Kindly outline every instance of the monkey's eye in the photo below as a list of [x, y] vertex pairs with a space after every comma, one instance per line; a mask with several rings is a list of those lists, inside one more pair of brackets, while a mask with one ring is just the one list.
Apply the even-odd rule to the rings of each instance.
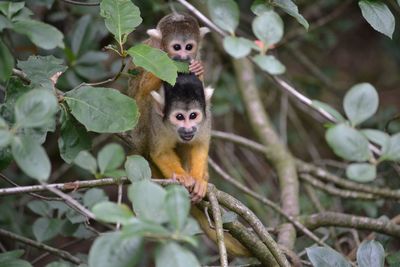
[[192, 120], [196, 119], [197, 117], [197, 113], [193, 112], [189, 115], [189, 119]]
[[185, 49], [189, 51], [192, 50], [193, 46], [192, 44], [187, 44], [185, 48]]
[[185, 119], [183, 114], [180, 113], [176, 115], [176, 119], [180, 121], [184, 120]]
[[176, 52], [177, 51], [181, 50], [181, 45], [179, 44], [175, 44], [174, 46], [173, 44], [173, 48]]

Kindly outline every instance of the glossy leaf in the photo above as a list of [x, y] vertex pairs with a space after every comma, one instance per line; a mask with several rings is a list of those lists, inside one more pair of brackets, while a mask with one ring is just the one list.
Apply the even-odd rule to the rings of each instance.
[[200, 264], [192, 252], [174, 242], [169, 242], [164, 244], [157, 250], [156, 255], [156, 267], [185, 267], [189, 266], [194, 267], [200, 267]]
[[239, 37], [228, 36], [224, 38], [223, 44], [225, 51], [233, 57], [236, 58], [241, 58], [247, 56], [251, 51], [254, 45], [253, 44], [250, 40], [240, 37]]
[[390, 10], [384, 2], [366, 0], [362, 0], [358, 2], [361, 11], [363, 16], [368, 23], [377, 31], [391, 38], [393, 34], [395, 27], [395, 19], [393, 15]]
[[279, 42], [283, 36], [284, 30], [283, 22], [279, 15], [275, 12], [271, 10], [263, 13], [259, 16], [254, 19], [252, 24], [252, 28], [254, 33], [258, 39], [262, 41], [268, 47], [275, 44]]
[[80, 88], [67, 92], [64, 98], [71, 110], [71, 112], [75, 118], [85, 126], [88, 131], [102, 132], [110, 132], [108, 133], [121, 132], [131, 130], [136, 124], [138, 117], [137, 107], [134, 100], [114, 89], [98, 87], [82, 86]]
[[167, 192], [165, 202], [166, 206], [167, 214], [169, 218], [169, 221], [176, 231], [181, 231], [184, 227], [187, 221], [190, 208], [190, 203], [188, 191], [183, 187], [179, 185], [172, 185], [167, 187]]
[[45, 181], [50, 177], [51, 166], [50, 161], [47, 155], [45, 150], [34, 140], [30, 138], [26, 137], [17, 137], [13, 139], [12, 146], [12, 154], [16, 162], [23, 172], [29, 176], [36, 179], [40, 181]]
[[368, 240], [370, 241], [366, 241], [362, 242], [357, 251], [357, 262], [359, 267], [384, 267], [385, 256], [385, 252], [383, 246], [378, 242], [374, 240]]
[[283, 74], [286, 70], [285, 66], [277, 59], [274, 56], [270, 55], [258, 55], [254, 57], [253, 58], [253, 59], [258, 66], [263, 70], [267, 72], [272, 75], [276, 75]]
[[142, 156], [136, 155], [131, 155], [133, 156], [128, 156], [125, 163], [125, 168], [128, 178], [132, 181], [130, 182], [134, 182], [142, 180], [147, 180], [151, 178], [151, 170], [149, 164]]
[[353, 125], [357, 125], [374, 115], [378, 108], [379, 102], [379, 98], [377, 93], [375, 89], [371, 84], [367, 83], [361, 83], [352, 87], [346, 94], [343, 101], [343, 106], [346, 114], [349, 119]]
[[95, 205], [92, 209], [92, 211], [95, 215], [97, 220], [98, 219], [105, 222], [114, 223], [118, 223], [125, 224], [129, 223], [130, 220], [134, 218], [132, 212], [127, 205], [123, 204], [119, 204], [107, 201], [105, 201]]
[[240, 16], [239, 8], [236, 2], [232, 0], [208, 0], [207, 5], [210, 16], [212, 20], [217, 26], [230, 33], [234, 33], [239, 23], [239, 14]]
[[88, 171], [93, 174], [96, 174], [97, 172], [97, 164], [96, 160], [88, 151], [84, 150], [80, 152], [79, 152], [77, 156], [74, 160], [74, 163], [78, 166]]
[[309, 258], [313, 266], [334, 267], [351, 267], [351, 264], [340, 254], [334, 250], [330, 248], [322, 247], [309, 247], [311, 248], [306, 248], [306, 251]]
[[13, 22], [13, 29], [17, 32], [25, 35], [37, 46], [48, 50], [53, 49], [57, 47], [64, 48], [63, 38], [63, 34], [56, 28], [48, 24], [39, 21], [28, 19], [24, 19]]
[[383, 159], [396, 161], [400, 161], [400, 133], [397, 133], [389, 138], [389, 140], [387, 148], [382, 151], [383, 156], [382, 154], [381, 158]]
[[143, 180], [138, 182], [134, 182], [128, 189], [128, 196], [132, 203], [134, 212], [139, 218], [150, 221], [160, 223], [166, 222], [168, 219], [166, 212], [165, 205], [166, 190], [159, 185], [152, 182], [148, 180]]
[[111, 171], [116, 169], [121, 166], [125, 159], [125, 154], [124, 150], [121, 145], [114, 143], [113, 144], [109, 144], [104, 147], [99, 151], [98, 156], [98, 164], [100, 171], [100, 173], [104, 174], [108, 171]]
[[305, 18], [299, 13], [297, 5], [291, 0], [274, 0], [272, 4], [279, 7], [285, 12], [296, 19], [307, 31], [309, 27], [309, 24]]
[[90, 249], [88, 263], [90, 267], [108, 267], [112, 266], [125, 267], [131, 267], [136, 265], [142, 257], [142, 245], [143, 243], [141, 238], [135, 237], [127, 238], [120, 232], [113, 232], [109, 233], [106, 233], [97, 238]]
[[358, 131], [344, 124], [338, 124], [327, 131], [325, 137], [329, 145], [333, 150], [335, 154], [347, 160], [358, 161], [364, 161], [368, 160], [371, 155], [368, 146], [368, 140]]
[[10, 78], [14, 64], [14, 59], [11, 53], [8, 48], [3, 42], [1, 38], [0, 39], [0, 82], [4, 82]]
[[64, 223], [64, 221], [60, 219], [55, 219], [42, 217], [42, 218], [37, 219], [33, 225], [33, 233], [36, 239], [40, 242], [49, 240], [56, 236], [60, 232], [62, 227]]
[[143, 44], [139, 44], [127, 50], [128, 54], [132, 57], [133, 63], [137, 66], [142, 67], [147, 70], [151, 72], [162, 80], [166, 81], [172, 85], [174, 85], [176, 81], [177, 73], [177, 68], [174, 63], [173, 60], [168, 57], [167, 53], [156, 48], [153, 48], [147, 45]]
[[328, 104], [321, 102], [317, 100], [312, 100], [312, 101], [311, 105], [317, 108], [319, 108], [325, 111], [331, 115], [339, 122], [344, 122], [345, 120], [345, 118], [335, 109]]
[[371, 164], [365, 163], [355, 163], [348, 165], [348, 166], [346, 170], [346, 176], [350, 179], [359, 182], [368, 182], [373, 181], [376, 177], [376, 166]]
[[141, 24], [142, 20], [140, 16], [140, 12], [139, 8], [134, 5], [130, 0], [103, 0], [100, 4], [100, 14], [105, 20], [105, 24], [108, 30], [112, 33], [119, 44], [123, 44], [126, 39], [126, 35], [133, 31], [137, 26]]

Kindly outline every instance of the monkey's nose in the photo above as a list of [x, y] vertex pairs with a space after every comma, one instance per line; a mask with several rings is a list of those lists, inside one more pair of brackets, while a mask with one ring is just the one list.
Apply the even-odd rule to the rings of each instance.
[[196, 127], [191, 127], [193, 128], [180, 128], [178, 131], [180, 138], [185, 141], [189, 141], [193, 139], [194, 136], [196, 131]]

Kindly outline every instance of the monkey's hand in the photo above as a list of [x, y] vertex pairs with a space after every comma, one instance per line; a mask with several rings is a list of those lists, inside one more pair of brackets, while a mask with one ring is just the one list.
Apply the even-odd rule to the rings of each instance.
[[176, 180], [181, 184], [187, 188], [189, 192], [192, 190], [194, 185], [195, 185], [195, 181], [191, 176], [187, 175], [178, 175], [174, 173], [172, 177], [173, 180]]
[[207, 191], [207, 189], [208, 181], [206, 180], [200, 179], [202, 180], [196, 180], [194, 186], [194, 187], [190, 194], [192, 202], [197, 203], [201, 201], [204, 197]]
[[204, 69], [203, 65], [201, 61], [193, 60], [191, 60], [189, 67], [189, 71], [193, 73], [197, 76], [199, 77], [204, 74]]

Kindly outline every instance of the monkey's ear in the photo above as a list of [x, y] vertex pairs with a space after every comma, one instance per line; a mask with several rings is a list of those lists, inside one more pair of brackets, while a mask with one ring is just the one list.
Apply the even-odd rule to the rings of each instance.
[[206, 102], [209, 102], [213, 94], [214, 90], [212, 87], [209, 86], [205, 88], [204, 91], [205, 98]]
[[162, 38], [162, 34], [160, 30], [158, 29], [151, 29], [147, 30], [147, 33], [149, 36], [158, 40], [161, 40]]
[[[153, 91], [150, 93], [153, 98], [155, 101], [155, 107], [156, 111], [159, 115], [163, 117], [164, 115], [164, 111], [163, 113], [165, 102], [164, 97], [155, 91]], [[163, 91], [164, 90], [162, 86], [161, 91]]]
[[200, 27], [200, 34], [201, 38], [203, 38], [205, 34], [209, 33], [210, 31], [211, 30], [207, 27]]

